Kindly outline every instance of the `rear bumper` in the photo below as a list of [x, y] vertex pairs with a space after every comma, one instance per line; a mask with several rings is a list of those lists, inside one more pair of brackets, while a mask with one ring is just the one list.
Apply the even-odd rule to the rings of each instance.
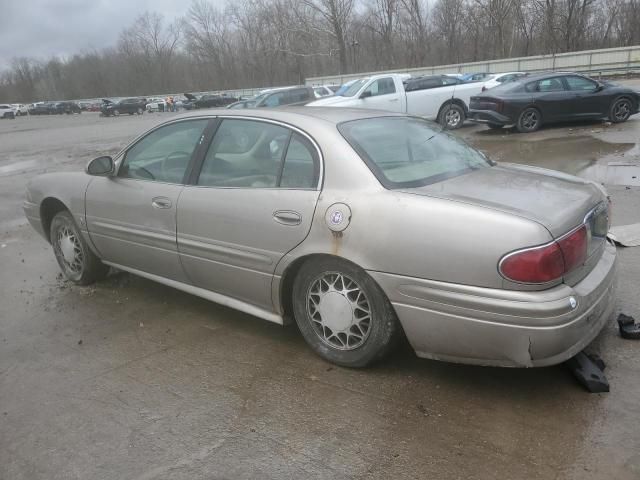
[[[613, 313], [615, 292], [616, 252], [613, 246], [607, 245], [599, 262], [583, 280], [572, 287], [563, 284], [548, 290], [533, 292], [491, 289], [424, 280], [377, 272], [368, 272], [381, 286], [392, 303], [409, 341], [419, 357], [471, 364], [512, 367], [538, 367], [562, 363], [583, 349], [597, 336]], [[574, 298], [575, 308], [571, 305]]]
[[516, 123], [513, 120], [506, 116], [497, 112], [490, 110], [470, 110], [469, 113], [468, 119], [472, 121], [483, 123], [492, 123], [500, 125], [508, 125]]

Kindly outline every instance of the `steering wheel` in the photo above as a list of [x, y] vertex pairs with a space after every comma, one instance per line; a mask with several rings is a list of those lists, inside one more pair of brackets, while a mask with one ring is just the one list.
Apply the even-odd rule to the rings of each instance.
[[176, 151], [168, 154], [162, 161], [160, 171], [161, 169], [162, 176], [165, 181], [171, 181], [180, 182], [182, 179], [186, 170], [186, 166], [191, 156], [191, 153], [183, 151]]

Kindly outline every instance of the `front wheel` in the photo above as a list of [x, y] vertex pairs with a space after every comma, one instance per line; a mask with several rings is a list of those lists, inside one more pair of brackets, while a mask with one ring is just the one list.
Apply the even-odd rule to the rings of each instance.
[[378, 360], [387, 354], [397, 343], [401, 330], [393, 308], [383, 291], [367, 273], [350, 263], [331, 257], [322, 257], [307, 261], [300, 269], [296, 277], [293, 290], [293, 305], [295, 320], [305, 340], [318, 355], [330, 362], [347, 367], [364, 367]]
[[527, 108], [522, 111], [518, 119], [516, 126], [518, 131], [522, 133], [526, 133], [533, 132], [539, 129], [541, 122], [541, 115], [539, 111], [535, 108]]
[[137, 114], [140, 115], [144, 114], [143, 113], [143, 112], [142, 108], [138, 108], [137, 110]]
[[632, 105], [631, 101], [625, 98], [615, 100], [610, 109], [609, 119], [613, 123], [621, 123], [626, 121], [630, 117], [632, 110]]
[[77, 227], [72, 215], [67, 211], [62, 211], [55, 215], [50, 225], [50, 238], [56, 258], [61, 269], [66, 278], [79, 285], [87, 285], [105, 277], [108, 272], [109, 268], [101, 262], [99, 258], [90, 250], [81, 233]]
[[439, 122], [445, 129], [449, 129], [451, 130], [460, 128], [464, 122], [465, 118], [465, 113], [463, 108], [456, 104], [450, 103], [443, 108], [440, 114], [439, 118]]
[[115, 116], [119, 116], [120, 115], [120, 111], [116, 109], [116, 110], [113, 111], [113, 115]]

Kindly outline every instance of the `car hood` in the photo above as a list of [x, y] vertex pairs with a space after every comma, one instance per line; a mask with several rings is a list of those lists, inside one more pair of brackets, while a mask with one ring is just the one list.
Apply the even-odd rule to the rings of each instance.
[[586, 214], [596, 205], [606, 199], [605, 191], [596, 184], [574, 176], [551, 170], [535, 167], [511, 164], [501, 164], [490, 168], [486, 168], [427, 186], [402, 190], [408, 193], [424, 195], [472, 204], [512, 214], [532, 220], [545, 226], [555, 238], [561, 236], [582, 222]]
[[335, 105], [351, 103], [356, 97], [331, 96], [321, 99], [313, 101], [307, 104], [307, 106], [333, 106]]

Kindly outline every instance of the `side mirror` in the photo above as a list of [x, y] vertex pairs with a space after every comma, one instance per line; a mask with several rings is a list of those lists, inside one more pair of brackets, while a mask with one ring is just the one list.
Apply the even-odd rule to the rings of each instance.
[[597, 85], [595, 91], [597, 92], [602, 91], [605, 87], [605, 85], [603, 83], [599, 82], [597, 82]]
[[115, 165], [112, 157], [108, 156], [102, 156], [94, 159], [90, 161], [87, 165], [85, 170], [87, 174], [94, 176], [109, 176], [113, 174], [115, 169]]
[[372, 96], [372, 92], [369, 90], [365, 90], [359, 97], [360, 99], [364, 99]]

